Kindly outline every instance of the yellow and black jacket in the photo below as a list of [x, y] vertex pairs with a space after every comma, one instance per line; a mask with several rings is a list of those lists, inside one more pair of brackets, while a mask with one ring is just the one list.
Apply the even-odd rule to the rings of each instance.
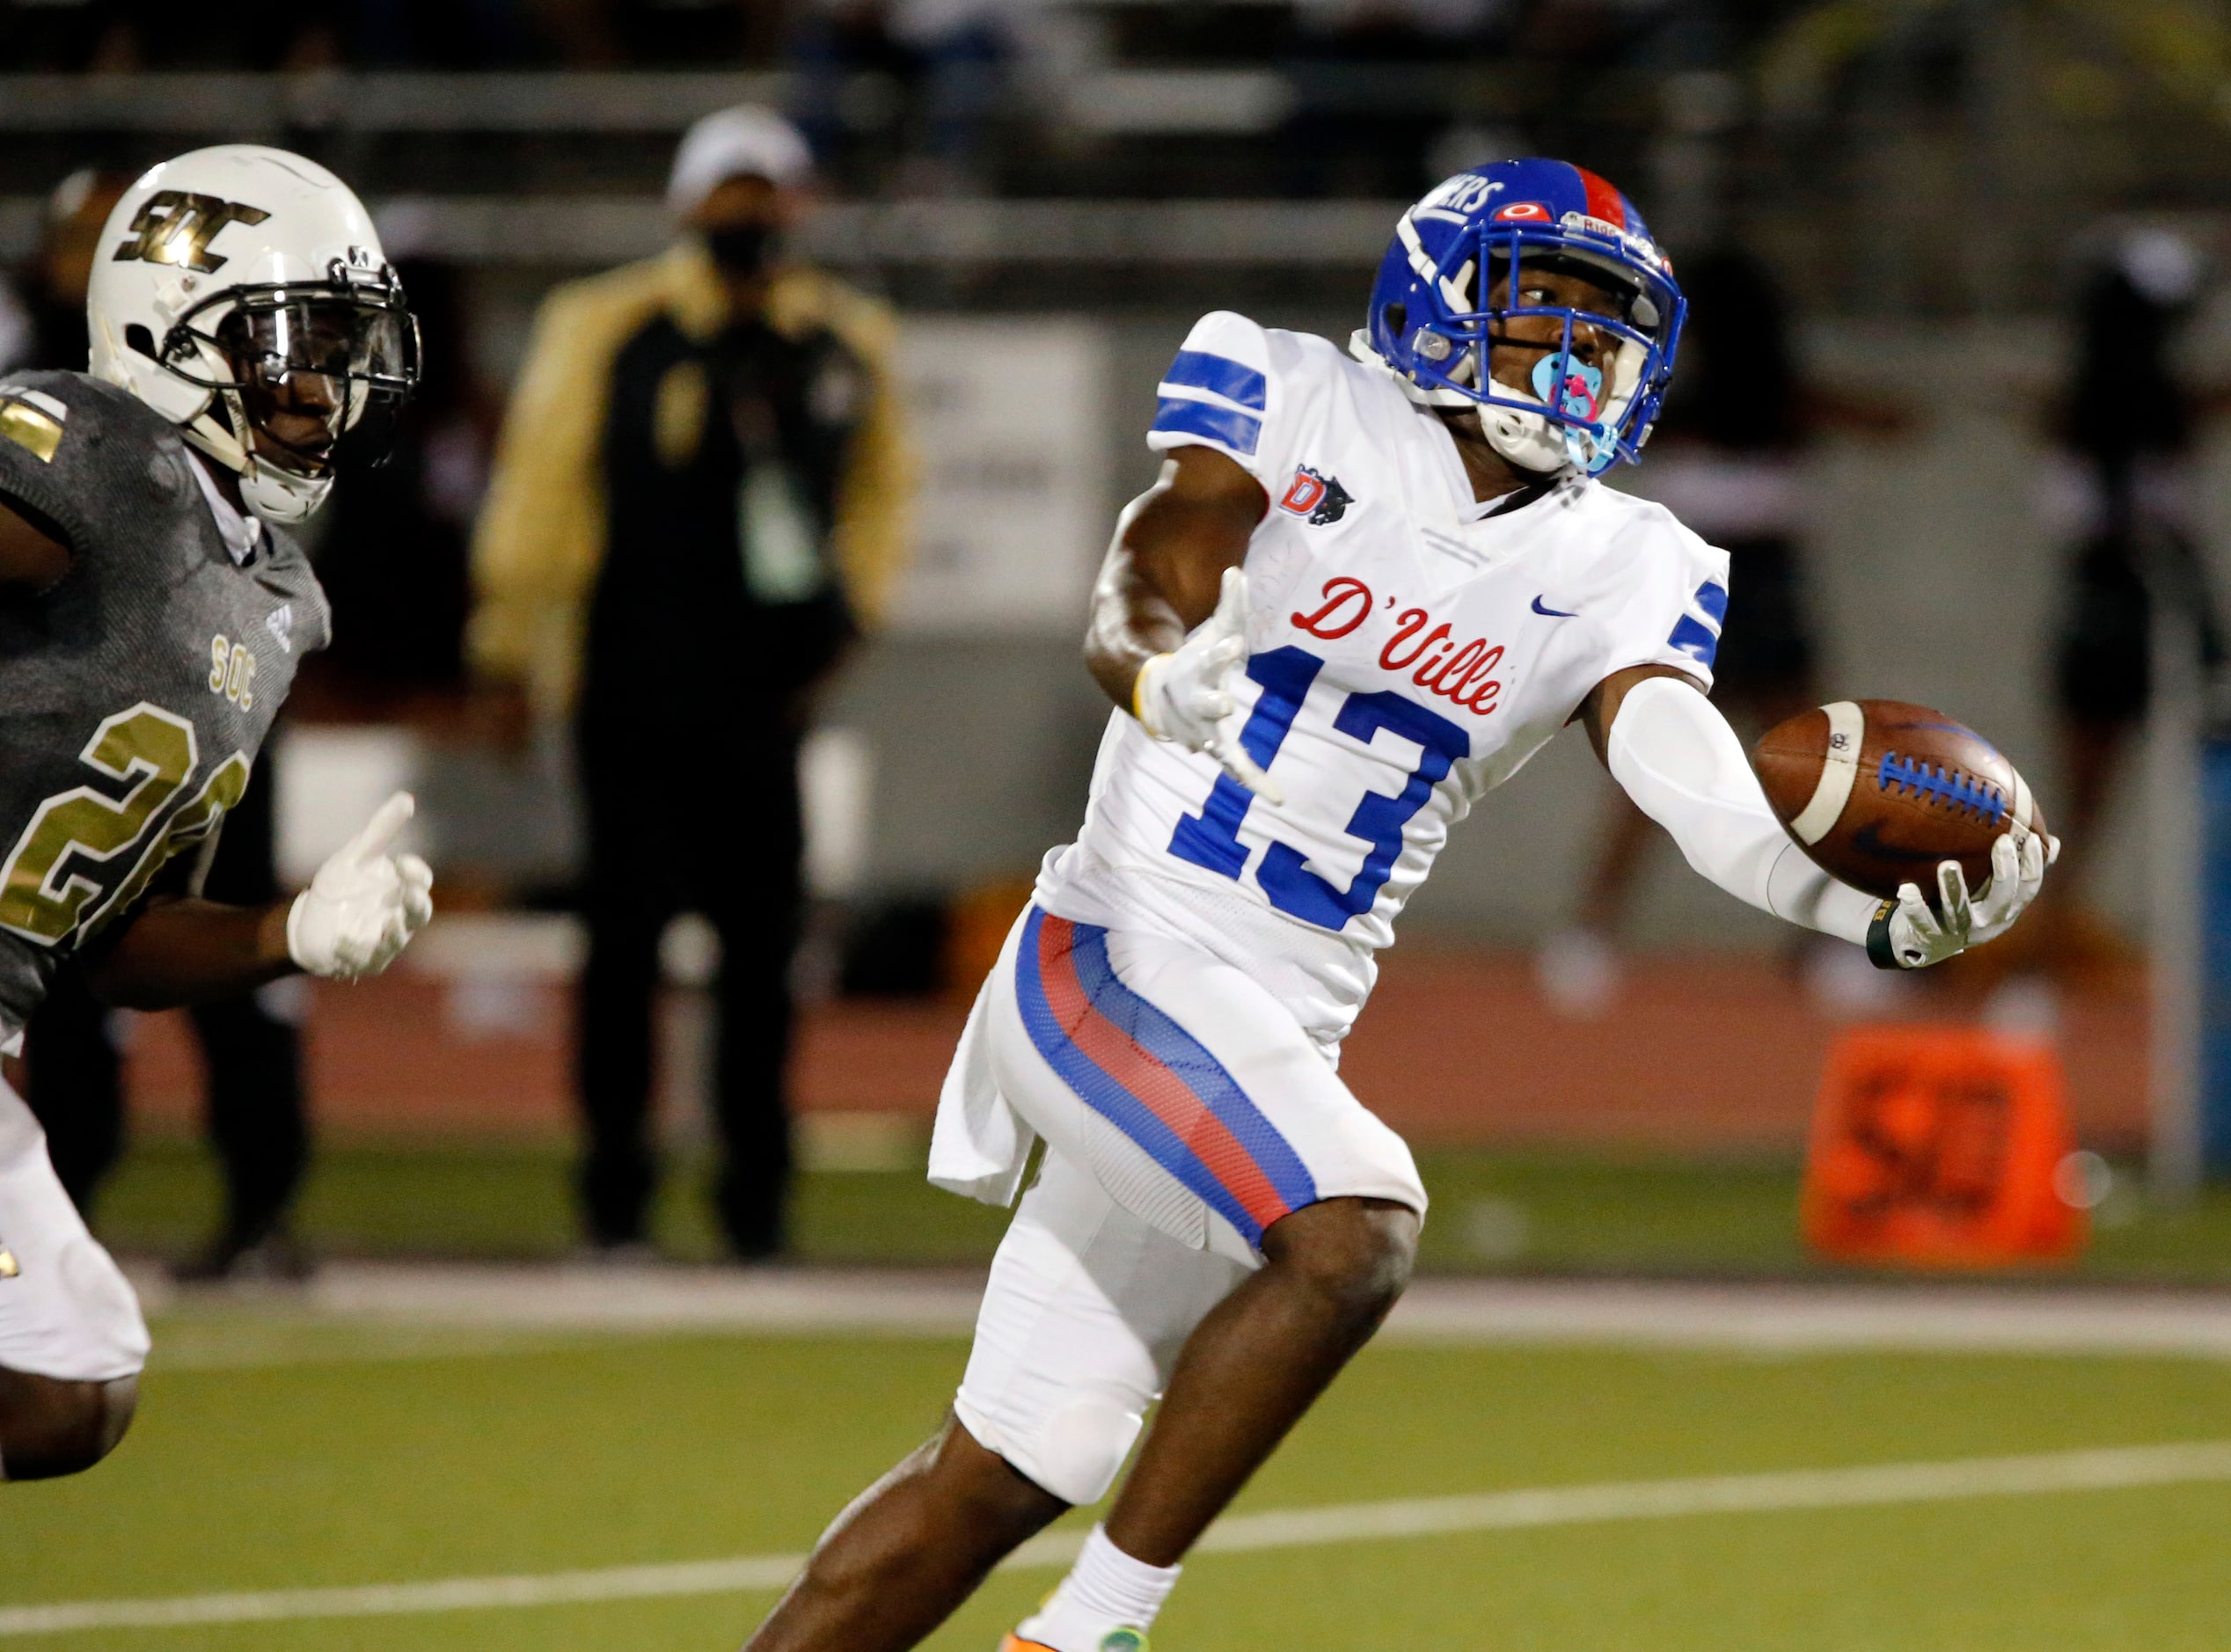
[[[640, 453], [645, 464], [685, 471], [707, 428], [706, 378], [691, 347], [711, 347], [730, 325], [725, 292], [706, 252], [686, 241], [657, 258], [557, 288], [545, 302], [508, 412], [473, 548], [475, 604], [467, 642], [474, 667], [485, 677], [520, 683], [543, 714], [567, 713], [581, 693], [592, 608], [613, 538], [612, 470]], [[763, 318], [768, 335], [807, 350], [823, 343], [860, 369], [859, 405], [821, 489], [827, 509], [827, 550], [852, 620], [869, 627], [881, 617], [906, 552], [913, 472], [894, 383], [895, 320], [885, 307], [818, 271], [792, 267], [775, 274]], [[675, 345], [647, 391], [615, 405], [615, 383], [662, 338]]]

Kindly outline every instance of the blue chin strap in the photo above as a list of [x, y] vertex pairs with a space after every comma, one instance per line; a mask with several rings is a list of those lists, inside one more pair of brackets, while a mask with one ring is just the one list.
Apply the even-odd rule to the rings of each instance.
[[1592, 476], [1609, 467], [1619, 457], [1616, 435], [1600, 421], [1604, 374], [1563, 349], [1543, 356], [1531, 375], [1532, 388], [1543, 405], [1569, 420], [1585, 421], [1584, 428], [1570, 423], [1558, 427], [1571, 461]]

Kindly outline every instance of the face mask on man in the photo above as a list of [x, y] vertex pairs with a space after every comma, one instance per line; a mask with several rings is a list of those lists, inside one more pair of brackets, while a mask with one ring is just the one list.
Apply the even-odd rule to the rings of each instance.
[[779, 233], [774, 227], [760, 222], [748, 221], [706, 228], [702, 233], [710, 255], [723, 273], [735, 277], [763, 274], [773, 264], [779, 247]]

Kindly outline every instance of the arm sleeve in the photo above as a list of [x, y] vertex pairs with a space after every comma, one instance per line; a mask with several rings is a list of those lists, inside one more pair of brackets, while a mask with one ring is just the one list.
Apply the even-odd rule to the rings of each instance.
[[1157, 388], [1157, 407], [1148, 437], [1150, 449], [1165, 453], [1182, 446], [1207, 446], [1233, 458], [1276, 495], [1271, 478], [1278, 462], [1265, 432], [1281, 412], [1269, 341], [1263, 327], [1232, 311], [1215, 311], [1201, 318], [1191, 329]]
[[1740, 900], [1792, 923], [1864, 946], [1877, 899], [1831, 878], [1806, 856], [1774, 816], [1734, 732], [1706, 697], [1671, 678], [1643, 680], [1627, 693], [1607, 736], [1606, 751], [1609, 771], [1635, 802], [1672, 837], [1693, 870]]

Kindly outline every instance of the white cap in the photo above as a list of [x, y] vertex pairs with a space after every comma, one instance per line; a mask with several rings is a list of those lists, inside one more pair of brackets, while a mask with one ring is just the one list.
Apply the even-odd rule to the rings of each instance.
[[811, 151], [797, 128], [777, 113], [758, 105], [740, 105], [704, 116], [690, 128], [677, 152], [667, 189], [667, 204], [677, 217], [689, 215], [722, 182], [735, 177], [760, 177], [785, 188], [802, 185], [813, 171]]
[[2115, 262], [2123, 275], [2142, 297], [2157, 306], [2170, 307], [2188, 303], [2198, 290], [2204, 273], [2199, 255], [2188, 241], [2169, 230], [2141, 227], [2127, 233], [2115, 248]]
[[100, 179], [99, 170], [88, 167], [72, 172], [55, 186], [48, 199], [47, 216], [51, 223], [61, 223], [74, 218], [84, 208]]

